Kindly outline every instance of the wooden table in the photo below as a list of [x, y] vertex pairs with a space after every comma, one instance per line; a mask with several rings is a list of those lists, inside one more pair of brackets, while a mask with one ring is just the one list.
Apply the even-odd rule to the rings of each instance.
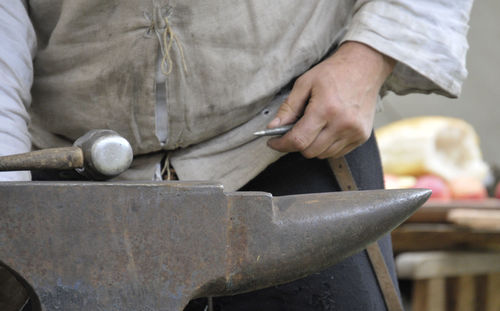
[[402, 225], [393, 231], [392, 236], [395, 253], [410, 251], [468, 249], [475, 250], [500, 250], [500, 199], [487, 199], [483, 200], [445, 201], [429, 201]]
[[[413, 284], [411, 303], [413, 311], [459, 311], [463, 310], [496, 311], [500, 310], [500, 201], [495, 198], [478, 201], [430, 201], [420, 208], [414, 215], [392, 233], [393, 247], [396, 254], [396, 264], [400, 278], [412, 280]], [[430, 271], [427, 275], [418, 271]]]

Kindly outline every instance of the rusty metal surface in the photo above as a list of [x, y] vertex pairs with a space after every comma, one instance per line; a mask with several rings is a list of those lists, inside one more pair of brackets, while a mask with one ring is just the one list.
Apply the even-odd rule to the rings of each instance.
[[431, 195], [428, 190], [363, 191], [275, 197], [267, 193], [249, 192], [224, 193], [220, 185], [209, 183], [171, 182], [156, 183], [33, 182], [29, 183], [0, 183], [0, 260], [21, 275], [35, 292], [35, 304], [43, 310], [182, 310], [189, 300], [198, 297], [239, 293], [291, 281], [329, 266], [361, 249], [402, 222]]

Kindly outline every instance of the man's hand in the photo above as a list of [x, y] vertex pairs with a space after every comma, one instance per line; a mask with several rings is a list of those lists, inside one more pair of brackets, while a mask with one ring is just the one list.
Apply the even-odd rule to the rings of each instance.
[[269, 139], [268, 144], [271, 148], [283, 152], [300, 152], [307, 158], [323, 158], [343, 156], [365, 142], [369, 137], [372, 129], [376, 102], [379, 91], [385, 80], [392, 71], [395, 61], [373, 49], [363, 44], [355, 42], [346, 42], [339, 47], [337, 52], [305, 73], [297, 79], [289, 96], [281, 106], [275, 119], [269, 123], [268, 128], [289, 124], [297, 121], [296, 125], [283, 137]]

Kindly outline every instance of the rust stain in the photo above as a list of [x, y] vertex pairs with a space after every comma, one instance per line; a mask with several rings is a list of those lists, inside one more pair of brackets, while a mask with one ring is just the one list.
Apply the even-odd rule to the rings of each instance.
[[225, 277], [227, 286], [232, 288], [233, 284], [241, 280], [242, 276], [237, 268], [238, 267], [242, 267], [247, 257], [248, 243], [248, 229], [243, 220], [238, 217], [238, 215], [234, 215], [233, 212], [232, 200], [229, 199], [227, 207], [228, 222], [226, 234], [227, 241], [226, 262]]
[[137, 281], [139, 280], [137, 273], [137, 269], [135, 261], [133, 252], [132, 251], [132, 246], [130, 240], [129, 234], [127, 229], [125, 228], [123, 232], [123, 241], [125, 246], [125, 250], [128, 258], [127, 270], [132, 274], [136, 282]]

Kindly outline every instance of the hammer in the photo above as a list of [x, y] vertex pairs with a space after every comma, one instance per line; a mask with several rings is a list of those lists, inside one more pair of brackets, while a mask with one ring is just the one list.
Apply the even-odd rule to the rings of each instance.
[[0, 157], [0, 171], [12, 171], [37, 169], [44, 170], [65, 170], [74, 169], [79, 173], [90, 179], [99, 180], [106, 180], [117, 176], [129, 168], [133, 158], [133, 152], [130, 143], [124, 138], [112, 130], [92, 130], [76, 140], [72, 147], [53, 148], [34, 151], [26, 153]]

